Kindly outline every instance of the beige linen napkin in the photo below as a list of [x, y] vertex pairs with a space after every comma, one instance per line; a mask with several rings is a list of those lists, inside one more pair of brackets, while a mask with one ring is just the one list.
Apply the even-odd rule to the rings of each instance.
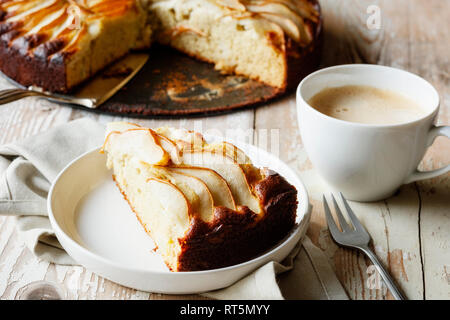
[[[47, 216], [46, 199], [49, 188], [59, 172], [72, 160], [83, 153], [103, 143], [104, 127], [91, 119], [80, 119], [55, 128], [49, 131], [16, 143], [0, 146], [0, 215], [15, 215], [19, 236], [38, 258], [57, 264], [72, 265], [76, 264], [60, 245], [53, 232]], [[335, 275], [324, 254], [307, 239], [300, 243], [283, 263], [270, 262], [228, 288], [203, 294], [208, 297], [221, 299], [347, 299], [347, 295]]]

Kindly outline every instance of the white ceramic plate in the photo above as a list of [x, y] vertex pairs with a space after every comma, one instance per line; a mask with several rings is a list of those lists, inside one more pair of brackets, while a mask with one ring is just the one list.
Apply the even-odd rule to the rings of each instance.
[[[299, 204], [297, 215], [297, 225], [288, 236], [275, 247], [263, 254], [247, 262], [224, 268], [205, 271], [185, 272], [170, 272], [154, 249], [154, 244], [145, 232], [112, 180], [112, 173], [105, 167], [106, 157], [96, 149], [86, 153], [73, 161], [60, 173], [50, 189], [48, 200], [48, 209], [50, 221], [60, 243], [73, 259], [88, 269], [106, 278], [125, 286], [144, 291], [174, 294], [186, 294], [204, 292], [227, 287], [267, 262], [283, 260], [305, 234], [309, 221], [309, 205], [306, 189], [298, 177], [289, 167], [276, 157], [254, 146], [237, 142], [232, 142], [238, 147], [248, 154], [257, 167], [268, 167], [279, 173], [298, 189]], [[208, 141], [221, 139], [209, 137]]]

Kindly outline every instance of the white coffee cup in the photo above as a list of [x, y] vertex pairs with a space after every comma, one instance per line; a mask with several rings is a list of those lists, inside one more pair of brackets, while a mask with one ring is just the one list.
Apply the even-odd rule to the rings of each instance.
[[[439, 109], [439, 95], [432, 85], [423, 79], [409, 72], [384, 66], [355, 64], [336, 66], [320, 70], [306, 77], [300, 84], [297, 90], [297, 110], [300, 130], [304, 146], [311, 161], [316, 169], [332, 188], [343, 193], [347, 199], [357, 201], [376, 201], [392, 196], [401, 185], [438, 176], [450, 171], [450, 165], [434, 171], [420, 172], [417, 168], [427, 149], [439, 135], [450, 137], [450, 126], [438, 127], [434, 125]], [[372, 125], [349, 122], [333, 118], [321, 113], [309, 105], [307, 101], [325, 88], [346, 86], [349, 85], [362, 85], [391, 90], [405, 95], [426, 109], [427, 113], [419, 119], [406, 123], [390, 125]]]

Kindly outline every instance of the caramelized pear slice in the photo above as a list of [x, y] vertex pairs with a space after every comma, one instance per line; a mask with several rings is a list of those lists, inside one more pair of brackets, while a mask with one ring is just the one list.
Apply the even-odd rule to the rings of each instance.
[[232, 193], [236, 205], [246, 206], [251, 210], [257, 214], [261, 212], [261, 209], [259, 201], [252, 192], [252, 191], [248, 183], [243, 169], [231, 158], [221, 153], [216, 153], [206, 150], [186, 150], [181, 156], [182, 163], [189, 166], [193, 166], [212, 169], [226, 180]]
[[230, 189], [227, 182], [217, 173], [215, 171], [208, 168], [192, 167], [171, 167], [170, 170], [177, 172], [183, 173], [188, 175], [193, 176], [201, 180], [205, 183], [209, 190], [212, 196], [214, 202], [214, 206], [221, 206], [236, 210], [236, 206]]
[[291, 20], [287, 18], [282, 15], [264, 12], [259, 13], [259, 15], [264, 18], [277, 24], [284, 30], [289, 37], [293, 39], [297, 42], [299, 42], [302, 40], [301, 35], [301, 31], [299, 27]]
[[179, 148], [186, 149], [192, 149], [203, 146], [205, 142], [202, 135], [196, 132], [183, 129], [178, 129], [167, 127], [162, 127], [155, 130], [158, 134], [163, 136], [176, 143]]
[[168, 138], [162, 135], [158, 134], [156, 134], [157, 138], [157, 140], [162, 147], [170, 156], [170, 158], [173, 164], [177, 165], [181, 163], [179, 146], [174, 142]]
[[220, 143], [214, 144], [210, 144], [203, 147], [203, 150], [206, 150], [211, 151], [215, 153], [222, 153], [223, 155], [228, 157], [238, 164], [252, 164], [251, 159], [240, 149], [234, 145], [225, 141]]
[[249, 2], [255, 5], [264, 5], [270, 3], [276, 3], [281, 4], [289, 8], [300, 15], [302, 18], [317, 22], [319, 21], [320, 12], [318, 11], [317, 6], [313, 3], [306, 1], [279, 0], [250, 0]]
[[[175, 142], [163, 135], [156, 132], [152, 130], [152, 132], [155, 137], [156, 142], [169, 154], [172, 161], [172, 163], [176, 165], [180, 163], [179, 156], [179, 146]], [[150, 130], [133, 123], [125, 122], [112, 122], [107, 125], [107, 136], [111, 132], [115, 131], [122, 132], [138, 129], [145, 130]], [[168, 129], [164, 130], [170, 131]]]
[[189, 199], [193, 212], [197, 215], [204, 221], [208, 222], [213, 219], [214, 207], [214, 203], [213, 198], [209, 189], [207, 185], [200, 179], [196, 177], [183, 172], [179, 172], [170, 168], [165, 168], [165, 169], [172, 179], [169, 180], [174, 184], [181, 190], [182, 190], [186, 197]]
[[218, 4], [223, 6], [227, 8], [234, 9], [240, 11], [246, 11], [246, 7], [238, 0], [217, 0]]
[[301, 15], [290, 7], [281, 2], [273, 1], [265, 1], [246, 6], [251, 11], [257, 13], [262, 17], [279, 25], [287, 34], [290, 37], [297, 42], [305, 43], [306, 44], [312, 41], [311, 35], [307, 29], [304, 20]]
[[[126, 131], [110, 131], [107, 136], [103, 148], [116, 157], [124, 158], [127, 155], [132, 155], [138, 158], [139, 160], [151, 165], [165, 165], [169, 162], [170, 158], [169, 154], [163, 149], [157, 140], [157, 137], [151, 129], [136, 128], [134, 129], [130, 129]], [[129, 142], [133, 140], [133, 144]]]
[[[151, 226], [155, 226], [157, 221], [164, 220], [168, 228], [167, 230], [179, 237], [183, 236], [189, 226], [191, 209], [187, 199], [183, 193], [173, 184], [168, 181], [155, 178], [149, 178], [142, 189], [143, 194], [142, 199], [145, 199], [146, 205], [141, 208], [136, 208], [139, 213], [139, 218], [146, 228], [148, 227], [150, 232], [157, 229], [153, 228], [152, 230]], [[158, 243], [158, 239], [154, 239]]]

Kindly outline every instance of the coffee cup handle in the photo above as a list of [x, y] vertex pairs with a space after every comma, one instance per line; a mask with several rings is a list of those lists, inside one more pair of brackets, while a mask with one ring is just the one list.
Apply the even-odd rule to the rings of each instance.
[[[433, 178], [441, 175], [446, 173], [450, 171], [450, 164], [442, 168], [430, 171], [423, 171], [415, 170], [408, 178], [405, 182], [405, 185], [416, 181]], [[428, 141], [428, 146], [431, 146], [436, 138], [439, 136], [445, 136], [450, 139], [450, 126], [442, 126], [438, 127], [434, 126], [429, 132]]]

